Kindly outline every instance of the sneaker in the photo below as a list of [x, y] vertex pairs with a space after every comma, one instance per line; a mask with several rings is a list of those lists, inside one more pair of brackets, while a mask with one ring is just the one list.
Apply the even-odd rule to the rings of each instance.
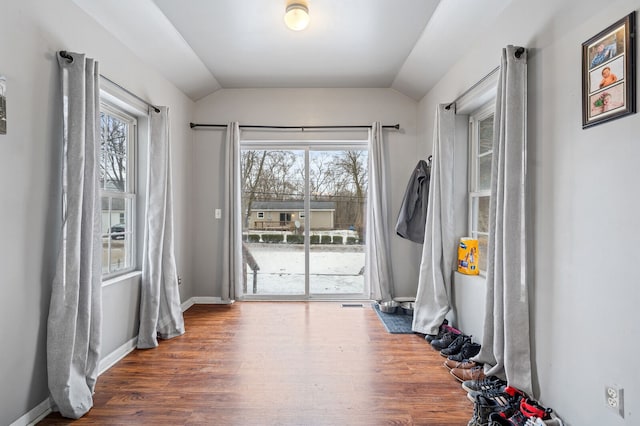
[[449, 360], [457, 361], [461, 361], [472, 358], [480, 352], [481, 346], [480, 344], [469, 341], [464, 344], [459, 352], [455, 354], [448, 356]]
[[480, 364], [474, 361], [469, 360], [467, 359], [460, 361], [455, 361], [450, 358], [445, 361], [444, 366], [448, 368], [450, 370], [454, 368], [470, 369], [471, 368], [479, 366]]
[[504, 393], [507, 386], [506, 385], [502, 385], [496, 382], [496, 387], [484, 389], [477, 391], [471, 391], [467, 393], [467, 397], [470, 401], [474, 402], [477, 395], [482, 395], [490, 398], [497, 395]]
[[460, 352], [462, 348], [466, 343], [471, 341], [471, 336], [463, 335], [459, 335], [449, 346], [445, 348], [440, 351], [441, 356], [447, 357], [451, 355], [454, 355]]
[[473, 415], [471, 419], [468, 423], [468, 426], [487, 426], [489, 421], [490, 416], [494, 413], [500, 412], [503, 408], [494, 401], [486, 398], [479, 394], [474, 402], [474, 410]]
[[553, 410], [550, 408], [546, 408], [542, 406], [536, 401], [526, 397], [524, 397], [520, 403], [520, 410], [527, 418], [536, 417], [546, 420], [551, 418], [551, 414]]
[[508, 417], [503, 413], [491, 413], [489, 417], [488, 426], [526, 426], [528, 419], [518, 410], [517, 410]]
[[485, 377], [482, 365], [469, 369], [465, 369], [455, 368], [450, 370], [450, 374], [454, 376], [458, 381], [463, 382], [469, 380], [476, 380], [481, 379]]
[[[550, 419], [550, 414], [552, 410], [540, 406], [537, 402], [530, 399], [522, 392], [512, 387], [506, 387], [504, 393], [509, 395], [508, 402], [514, 409], [510, 412], [506, 410], [498, 413], [492, 413], [489, 417], [489, 425], [494, 426], [526, 426], [529, 419], [537, 417]], [[499, 403], [500, 401], [495, 401]]]
[[479, 391], [484, 389], [488, 389], [497, 387], [502, 386], [506, 386], [507, 382], [497, 377], [492, 375], [478, 380], [474, 380], [464, 381], [462, 384], [462, 388], [468, 392]]
[[476, 395], [481, 395], [496, 402], [500, 405], [505, 407], [511, 407], [513, 412], [519, 409], [521, 400], [527, 396], [524, 393], [518, 389], [505, 385], [494, 388], [470, 392], [466, 395], [471, 401], [475, 401]]
[[455, 333], [450, 331], [450, 332], [445, 333], [442, 338], [433, 340], [430, 345], [435, 349], [439, 351], [443, 349], [448, 347], [458, 336], [459, 335]]

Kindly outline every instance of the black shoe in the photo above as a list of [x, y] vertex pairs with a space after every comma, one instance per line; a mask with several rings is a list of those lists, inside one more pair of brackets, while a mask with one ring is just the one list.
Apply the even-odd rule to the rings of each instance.
[[429, 343], [430, 343], [434, 340], [442, 338], [447, 331], [448, 320], [446, 319], [445, 319], [439, 328], [438, 334], [426, 334], [425, 336], [425, 340]]
[[437, 350], [439, 351], [443, 349], [448, 347], [459, 335], [459, 334], [451, 332], [446, 332], [440, 339], [436, 339], [431, 342], [432, 347]]
[[441, 350], [440, 354], [445, 357], [452, 355], [458, 354], [466, 343], [471, 341], [471, 336], [463, 335], [459, 335], [448, 347]]
[[425, 336], [425, 340], [429, 343], [430, 343], [434, 340], [440, 337], [439, 335], [427, 334]]
[[462, 347], [458, 353], [448, 356], [448, 360], [449, 359], [453, 361], [461, 362], [465, 359], [468, 359], [478, 354], [481, 348], [481, 345], [470, 341], [467, 341]]
[[469, 392], [473, 392], [496, 388], [507, 385], [506, 381], [492, 375], [493, 376], [488, 376], [479, 380], [474, 380], [466, 381], [462, 383], [462, 387], [465, 391]]

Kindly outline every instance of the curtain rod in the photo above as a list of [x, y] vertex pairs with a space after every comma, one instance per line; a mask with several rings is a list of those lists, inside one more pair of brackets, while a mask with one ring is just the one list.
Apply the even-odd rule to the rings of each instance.
[[[239, 128], [266, 129], [300, 129], [301, 131], [319, 129], [342, 129], [371, 128], [371, 125], [346, 125], [324, 126], [313, 125], [309, 126], [285, 126], [263, 125], [240, 125]], [[228, 125], [218, 124], [200, 124], [191, 122], [190, 125], [191, 128], [201, 127], [218, 128], [226, 128]], [[383, 125], [382, 128], [392, 128], [397, 130], [401, 128], [399, 124], [393, 125]]]
[[[498, 66], [492, 70], [486, 75], [473, 85], [457, 97], [449, 104], [444, 108], [448, 110], [458, 101], [486, 80], [491, 77], [494, 73], [500, 69], [500, 66]], [[525, 49], [524, 47], [518, 47], [515, 52], [516, 58], [520, 58], [520, 56], [524, 53]]]
[[[122, 86], [112, 80], [101, 74], [100, 73], [100, 77], [104, 79], [138, 100], [150, 107], [153, 108], [156, 113], [160, 113], [160, 109], [156, 106], [143, 99]], [[74, 59], [67, 51], [63, 50], [59, 51], [59, 55], [63, 58], [67, 59], [68, 63], [72, 63]]]

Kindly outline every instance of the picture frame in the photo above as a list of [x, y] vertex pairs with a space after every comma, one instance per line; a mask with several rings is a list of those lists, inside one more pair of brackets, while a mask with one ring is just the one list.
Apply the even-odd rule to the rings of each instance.
[[7, 131], [7, 125], [6, 104], [6, 78], [0, 74], [0, 135], [6, 135]]
[[582, 103], [583, 129], [607, 122], [636, 112], [636, 80], [635, 63], [636, 49], [635, 45], [636, 21], [634, 11], [603, 30], [582, 44]]

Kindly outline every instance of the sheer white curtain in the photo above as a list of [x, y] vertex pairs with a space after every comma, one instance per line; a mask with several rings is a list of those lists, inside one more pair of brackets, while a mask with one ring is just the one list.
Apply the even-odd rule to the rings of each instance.
[[227, 212], [223, 216], [223, 227], [224, 231], [223, 242], [222, 300], [227, 302], [233, 300], [242, 298], [243, 285], [242, 242], [240, 160], [240, 130], [238, 122], [228, 123], [225, 150], [225, 172], [224, 201]]
[[160, 112], [150, 111], [150, 137], [148, 151], [147, 189], [142, 274], [140, 314], [140, 322], [137, 347], [141, 349], [157, 347], [159, 338], [168, 339], [185, 333], [178, 286], [178, 278], [174, 250], [173, 211], [171, 165], [168, 112], [167, 107], [160, 107]]
[[102, 258], [100, 201], [98, 180], [99, 102], [99, 74], [98, 63], [82, 54], [68, 53], [73, 59], [68, 60], [58, 55], [62, 86], [63, 144], [62, 175], [63, 195], [63, 220], [61, 238], [51, 296], [47, 330], [47, 362], [49, 390], [56, 409], [65, 417], [78, 418], [85, 414], [93, 405], [92, 396], [97, 378], [100, 355], [101, 331], [101, 269]]
[[415, 305], [412, 329], [416, 332], [427, 334], [437, 334], [438, 329], [450, 309], [450, 292], [451, 278], [456, 260], [456, 245], [453, 220], [454, 216], [453, 194], [454, 182], [454, 137], [455, 113], [452, 108], [448, 109], [443, 103], [437, 107], [433, 138], [433, 155], [424, 240]]
[[383, 141], [382, 126], [380, 122], [374, 122], [369, 132], [369, 183], [367, 209], [367, 228], [366, 263], [365, 274], [370, 286], [370, 297], [374, 300], [392, 300], [394, 291], [389, 236], [391, 232], [389, 223], [389, 202], [387, 184], [387, 160]]
[[485, 367], [485, 373], [506, 377], [510, 385], [532, 394], [529, 322], [529, 303], [526, 264], [526, 174], [527, 148], [526, 129], [527, 107], [527, 64], [526, 51], [513, 46], [503, 49], [495, 112], [488, 246], [486, 308], [482, 349], [476, 359], [493, 367]]

